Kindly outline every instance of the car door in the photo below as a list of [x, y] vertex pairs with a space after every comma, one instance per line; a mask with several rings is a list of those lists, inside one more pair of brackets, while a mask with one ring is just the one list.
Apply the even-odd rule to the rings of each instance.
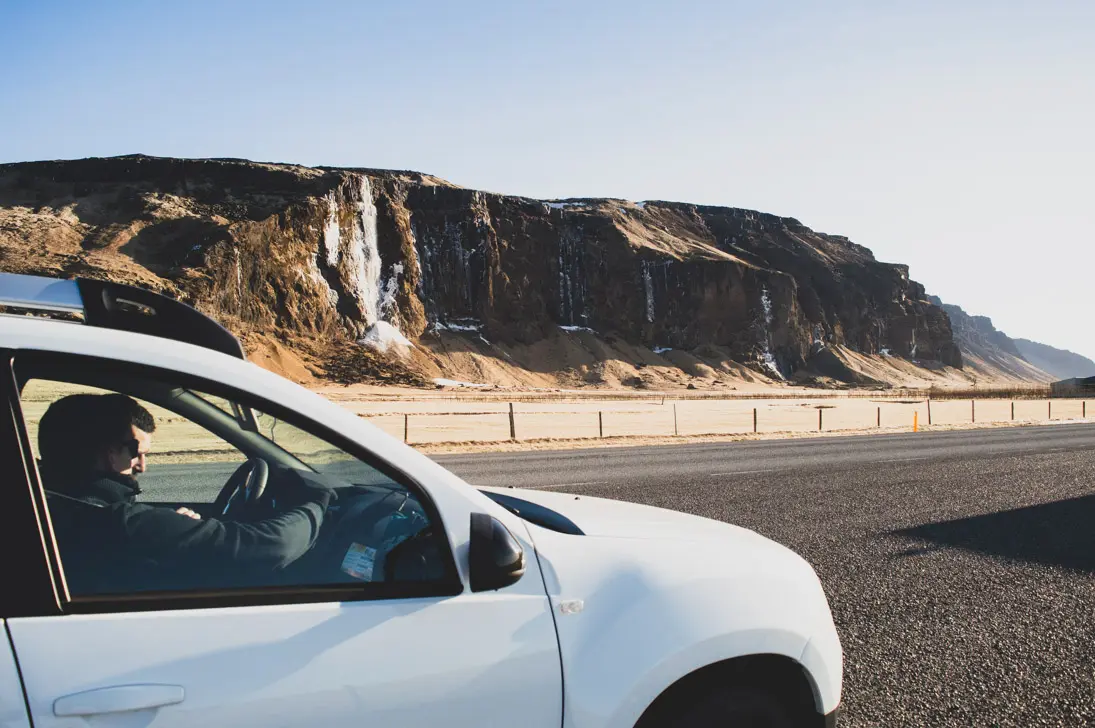
[[14, 657], [6, 632], [6, 625], [4, 633], [0, 638], [0, 728], [29, 728], [30, 724], [28, 720], [22, 687]]
[[[467, 547], [445, 537], [448, 515], [437, 512], [426, 489], [392, 469], [374, 454], [359, 452], [315, 423], [296, 419], [274, 404], [213, 382], [199, 382], [209, 402], [245, 400], [275, 431], [308, 459], [318, 459], [361, 488], [383, 488], [397, 497], [380, 499], [369, 508], [420, 508], [450, 565], [422, 581], [372, 583], [362, 560], [370, 548], [353, 540], [316, 579], [302, 572], [297, 582], [229, 584], [215, 587], [185, 581], [169, 589], [83, 594], [66, 589], [65, 542], [52, 530], [57, 504], [45, 495], [35, 463], [36, 419], [66, 393], [89, 384], [172, 414], [160, 418], [161, 443], [171, 436], [183, 415], [168, 399], [152, 401], [166, 384], [194, 393], [194, 378], [162, 370], [147, 371], [107, 360], [36, 354], [14, 358], [24, 400], [13, 385], [8, 395], [16, 418], [31, 493], [38, 501], [47, 553], [54, 564], [56, 609], [7, 620], [33, 723], [38, 728], [94, 725], [103, 728], [209, 726], [468, 726], [560, 726], [562, 718], [561, 672], [551, 608], [526, 534], [515, 534], [528, 554], [528, 572], [515, 584], [495, 591], [471, 593], [455, 568], [455, 558], [466, 558]], [[207, 470], [196, 467], [225, 448], [216, 444], [192, 457], [176, 442], [163, 457], [175, 474], [184, 475], [191, 460], [198, 476], [183, 479], [189, 489], [177, 497], [162, 480], [155, 487], [164, 502], [189, 502]], [[156, 472], [155, 443], [144, 476]], [[329, 579], [334, 571], [352, 578]]]

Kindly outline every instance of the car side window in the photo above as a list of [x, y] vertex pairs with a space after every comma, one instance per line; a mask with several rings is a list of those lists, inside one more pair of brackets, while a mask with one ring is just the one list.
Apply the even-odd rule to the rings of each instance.
[[71, 599], [138, 594], [208, 592], [294, 587], [356, 586], [367, 596], [374, 585], [394, 595], [399, 584], [425, 585], [447, 581], [447, 545], [423, 498], [415, 490], [326, 439], [225, 392], [211, 393], [151, 378], [145, 380], [96, 371], [93, 376], [21, 376], [21, 407], [43, 487], [62, 569]]

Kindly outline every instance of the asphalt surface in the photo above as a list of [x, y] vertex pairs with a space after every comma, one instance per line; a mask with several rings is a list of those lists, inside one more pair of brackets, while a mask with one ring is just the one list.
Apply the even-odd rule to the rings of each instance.
[[793, 548], [813, 564], [825, 586], [845, 651], [844, 726], [1082, 726], [1095, 724], [1095, 426], [1078, 424], [1043, 427], [600, 450], [435, 456], [437, 460], [474, 484], [558, 489], [676, 509], [745, 526]]

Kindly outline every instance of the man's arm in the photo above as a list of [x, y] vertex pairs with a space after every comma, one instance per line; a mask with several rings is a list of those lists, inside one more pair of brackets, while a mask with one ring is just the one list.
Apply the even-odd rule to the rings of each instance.
[[281, 476], [291, 482], [279, 488], [279, 500], [291, 509], [272, 517], [254, 522], [221, 521], [216, 519], [195, 520], [192, 516], [166, 508], [140, 505], [127, 507], [123, 516], [128, 547], [142, 552], [155, 559], [169, 558], [173, 561], [209, 560], [211, 564], [229, 562], [238, 567], [275, 570], [292, 563], [310, 549], [318, 536], [326, 507], [334, 493], [318, 481], [295, 471], [281, 471]]

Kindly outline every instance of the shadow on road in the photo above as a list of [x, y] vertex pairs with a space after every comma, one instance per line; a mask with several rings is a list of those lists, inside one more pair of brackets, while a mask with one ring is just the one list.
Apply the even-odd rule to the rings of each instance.
[[1095, 495], [1077, 498], [968, 518], [929, 524], [892, 532], [895, 536], [932, 542], [934, 547], [909, 549], [903, 556], [916, 556], [941, 547], [955, 547], [989, 555], [1095, 573]]

